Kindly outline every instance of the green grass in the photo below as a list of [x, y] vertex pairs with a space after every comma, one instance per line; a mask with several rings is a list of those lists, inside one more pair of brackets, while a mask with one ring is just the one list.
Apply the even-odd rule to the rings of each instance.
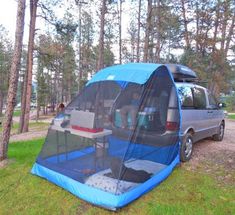
[[230, 119], [234, 119], [235, 121], [235, 114], [229, 114], [228, 117]]
[[[13, 114], [14, 117], [22, 115], [21, 114], [21, 110], [15, 110]], [[3, 118], [3, 116], [0, 117]]]
[[[114, 214], [114, 213], [91, 205], [77, 198], [68, 192], [53, 184], [36, 176], [30, 174], [30, 170], [41, 147], [45, 139], [13, 143], [9, 145], [9, 157], [12, 161], [8, 166], [0, 170], [0, 214], [44, 214], [92, 214], [97, 215], [102, 214]], [[201, 172], [195, 172], [187, 170], [187, 164], [176, 168], [170, 176], [165, 181], [148, 193], [116, 213], [118, 214], [148, 214], [152, 215], [165, 214], [193, 214], [197, 215], [204, 214], [235, 214], [235, 187], [231, 185], [218, 185], [214, 178]]]
[[15, 110], [13, 115], [14, 117], [22, 115], [21, 114], [21, 110]]

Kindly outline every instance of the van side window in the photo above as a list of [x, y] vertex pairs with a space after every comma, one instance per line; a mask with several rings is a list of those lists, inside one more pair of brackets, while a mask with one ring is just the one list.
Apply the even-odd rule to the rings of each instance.
[[182, 108], [193, 108], [193, 97], [191, 88], [187, 86], [182, 86], [178, 88], [179, 96], [181, 102]]
[[194, 89], [193, 87], [194, 103], [194, 107], [198, 109], [206, 109], [206, 100], [205, 91], [203, 89], [195, 87]]
[[213, 109], [217, 109], [218, 108], [216, 100], [214, 96], [209, 92], [208, 94], [209, 104], [209, 108]]

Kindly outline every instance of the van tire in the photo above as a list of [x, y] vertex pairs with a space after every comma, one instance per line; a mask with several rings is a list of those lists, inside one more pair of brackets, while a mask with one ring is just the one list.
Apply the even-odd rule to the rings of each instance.
[[185, 162], [190, 160], [192, 156], [193, 148], [193, 137], [191, 133], [189, 131], [184, 137], [182, 143], [181, 142], [180, 154], [180, 158], [182, 162]]
[[219, 130], [217, 134], [213, 135], [213, 140], [218, 141], [222, 141], [224, 136], [224, 129], [225, 127], [223, 122], [222, 121], [219, 127]]

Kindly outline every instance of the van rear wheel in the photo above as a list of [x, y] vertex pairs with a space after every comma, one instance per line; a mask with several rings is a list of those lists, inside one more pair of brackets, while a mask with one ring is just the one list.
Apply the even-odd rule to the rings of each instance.
[[222, 121], [219, 127], [218, 133], [214, 135], [213, 136], [213, 140], [218, 141], [222, 141], [224, 136], [224, 127], [225, 127], [223, 122]]
[[192, 155], [193, 147], [193, 138], [191, 133], [187, 133], [183, 139], [181, 146], [180, 153], [180, 158], [182, 162], [185, 162], [190, 160]]

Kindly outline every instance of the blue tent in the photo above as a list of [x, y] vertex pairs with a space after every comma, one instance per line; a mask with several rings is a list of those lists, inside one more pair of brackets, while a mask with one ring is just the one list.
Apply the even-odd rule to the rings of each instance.
[[65, 109], [63, 113], [59, 114], [54, 120], [49, 129], [45, 143], [32, 169], [32, 173], [41, 177], [69, 191], [78, 197], [96, 205], [113, 210], [119, 209], [152, 189], [167, 177], [179, 162], [179, 151], [180, 141], [179, 134], [181, 121], [179, 99], [173, 78], [166, 65], [155, 64], [133, 63], [132, 64], [120, 65], [109, 67], [97, 72], [80, 93]]

